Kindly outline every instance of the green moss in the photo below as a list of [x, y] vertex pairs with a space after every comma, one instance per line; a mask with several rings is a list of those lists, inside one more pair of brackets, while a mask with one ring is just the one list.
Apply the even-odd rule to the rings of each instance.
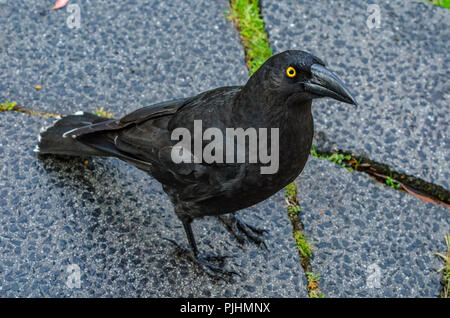
[[253, 73], [273, 54], [268, 41], [268, 36], [265, 30], [263, 19], [260, 14], [260, 9], [257, 0], [232, 0], [230, 3], [231, 11], [228, 17], [235, 24], [238, 29], [245, 49], [246, 57], [246, 62], [250, 75]]
[[311, 257], [312, 255], [312, 248], [308, 242], [306, 238], [303, 234], [298, 231], [294, 233], [294, 238], [296, 242], [296, 247], [304, 257]]
[[96, 109], [93, 113], [98, 116], [106, 118], [110, 118], [110, 119], [114, 118], [114, 115], [111, 113], [103, 109], [105, 108], [102, 107], [100, 108], [96, 108]]
[[7, 101], [1, 104], [0, 105], [0, 112], [6, 111], [10, 111], [14, 109], [14, 107], [18, 104], [15, 102], [9, 102]]
[[395, 181], [395, 180], [388, 176], [385, 181], [386, 185], [387, 185], [395, 189], [397, 189], [401, 187], [401, 185]]
[[[334, 153], [325, 155], [321, 154], [318, 153], [316, 148], [314, 144], [313, 143], [310, 153], [311, 155], [320, 159], [326, 159], [335, 163], [349, 170], [353, 170], [354, 169], [348, 167], [345, 163], [351, 160], [352, 160], [353, 156], [354, 155], [350, 154]], [[358, 166], [361, 161], [361, 158], [358, 163]]]
[[435, 5], [440, 6], [444, 8], [450, 8], [450, 0], [428, 0], [428, 2], [430, 2], [434, 4]]
[[450, 235], [446, 235], [445, 238], [447, 249], [446, 254], [438, 253], [434, 253], [437, 255], [442, 258], [444, 262], [444, 266], [438, 271], [443, 271], [443, 275], [442, 282], [443, 288], [441, 293], [441, 297], [444, 298], [450, 298], [450, 293], [449, 295], [450, 289]]
[[301, 212], [301, 207], [297, 205], [298, 206], [292, 205], [288, 205], [288, 215], [290, 216], [295, 215]]
[[22, 106], [18, 106], [16, 102], [8, 102], [8, 101], [1, 104], [0, 105], [0, 112], [9, 111], [13, 111], [21, 113], [28, 114], [34, 116], [40, 116], [46, 118], [55, 118], [60, 116], [60, 114], [54, 113], [49, 113], [27, 109]]
[[295, 183], [291, 183], [285, 187], [285, 195], [288, 199], [293, 201], [294, 202], [298, 201], [297, 200], [297, 191]]
[[288, 210], [288, 214], [291, 218], [301, 212], [301, 208], [299, 204], [298, 203], [297, 194], [297, 190], [296, 186], [294, 182], [291, 183], [285, 187], [285, 193], [286, 201], [288, 205], [287, 210]]

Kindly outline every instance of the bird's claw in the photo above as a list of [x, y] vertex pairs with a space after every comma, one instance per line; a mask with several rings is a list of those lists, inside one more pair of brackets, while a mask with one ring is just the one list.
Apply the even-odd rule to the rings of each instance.
[[[187, 257], [197, 265], [210, 276], [217, 279], [221, 279], [229, 282], [233, 274], [240, 276], [240, 274], [234, 271], [230, 270], [225, 270], [224, 265], [225, 259], [230, 258], [230, 255], [219, 255], [205, 254], [201, 256], [199, 255], [195, 255], [191, 250], [184, 247], [180, 245], [177, 241], [167, 238], [162, 238], [174, 244], [177, 248], [179, 253]], [[219, 264], [217, 265], [211, 262], [218, 262]]]
[[248, 224], [242, 221], [241, 219], [234, 215], [229, 216], [231, 217], [221, 216], [217, 217], [226, 225], [228, 229], [237, 240], [242, 245], [246, 240], [244, 236], [239, 233], [242, 233], [251, 241], [267, 249], [267, 245], [261, 236], [262, 235], [267, 232], [267, 230], [258, 228], [254, 226]]
[[161, 237], [165, 240], [173, 244], [177, 247], [179, 251], [185, 253], [183, 252], [189, 251], [186, 248], [181, 245], [176, 241], [172, 239], [164, 237]]
[[[203, 257], [195, 256], [191, 253], [188, 253], [191, 260], [204, 270], [207, 274], [214, 278], [221, 279], [227, 281], [231, 280], [233, 273], [238, 276], [242, 276], [240, 274], [234, 271], [224, 269], [224, 262], [223, 262], [226, 257], [210, 256]], [[220, 260], [220, 265], [216, 265], [208, 260]]]

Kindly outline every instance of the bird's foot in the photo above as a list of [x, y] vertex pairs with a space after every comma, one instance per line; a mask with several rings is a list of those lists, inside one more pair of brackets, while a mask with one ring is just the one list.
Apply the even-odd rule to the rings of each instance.
[[218, 216], [219, 220], [221, 220], [227, 227], [227, 228], [231, 233], [238, 241], [238, 242], [242, 244], [246, 241], [245, 237], [240, 233], [242, 233], [251, 241], [267, 249], [267, 246], [261, 236], [268, 231], [267, 230], [258, 228], [248, 224], [243, 221], [238, 217], [233, 214], [230, 216]]
[[[201, 256], [197, 255], [196, 257], [193, 253], [189, 251], [187, 255], [188, 257], [210, 276], [215, 278], [220, 279], [227, 281], [231, 280], [233, 274], [240, 276], [240, 274], [234, 271], [230, 270], [226, 270], [224, 267], [224, 260], [228, 257], [226, 256], [207, 255]], [[219, 263], [217, 266], [215, 263], [214, 262], [218, 261]]]
[[221, 279], [226, 281], [230, 281], [233, 274], [240, 276], [240, 274], [234, 271], [224, 269], [225, 259], [231, 256], [225, 255], [220, 256], [207, 254], [201, 255], [195, 255], [191, 250], [186, 248], [182, 246], [177, 242], [171, 239], [165, 238], [165, 239], [174, 244], [177, 248], [179, 253], [188, 258], [197, 265], [210, 276], [217, 279]]

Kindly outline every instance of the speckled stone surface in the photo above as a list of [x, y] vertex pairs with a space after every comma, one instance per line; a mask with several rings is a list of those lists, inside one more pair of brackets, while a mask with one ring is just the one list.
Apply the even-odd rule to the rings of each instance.
[[322, 276], [320, 286], [326, 297], [438, 297], [441, 289], [440, 280], [443, 274], [437, 272], [444, 264], [433, 252], [445, 253], [446, 247], [444, 237], [450, 231], [450, 214], [447, 208], [424, 202], [410, 195], [389, 188], [360, 173], [348, 172], [332, 162], [311, 157], [302, 174], [297, 180], [299, 201], [302, 208], [301, 219], [305, 226], [306, 235], [313, 246], [312, 266], [314, 271]]
[[[85, 166], [79, 158], [68, 160], [45, 158], [40, 161], [33, 151], [41, 126], [48, 125], [52, 120], [11, 112], [0, 113], [0, 297], [228, 297], [307, 297], [303, 270], [300, 265], [282, 193], [241, 213], [249, 223], [268, 230], [266, 235], [267, 251], [250, 243], [241, 246], [216, 218], [207, 218], [193, 222], [194, 232], [202, 252], [234, 256], [227, 260], [226, 267], [239, 272], [232, 283], [214, 280], [177, 253], [177, 249], [164, 238], [176, 239], [187, 247], [184, 231], [159, 183], [141, 171], [123, 162], [113, 159], [93, 159]], [[69, 278], [68, 266], [72, 264], [79, 265], [81, 276], [81, 288], [69, 288], [66, 284]]]
[[365, 155], [372, 159], [388, 164], [394, 169], [411, 174], [449, 189], [450, 171], [450, 114], [449, 110], [450, 100], [450, 40], [450, 11], [421, 1], [400, 0], [376, 2], [380, 10], [380, 28], [369, 29], [366, 23], [373, 11], [368, 11], [368, 6], [371, 2], [351, 0], [292, 1], [262, 0], [262, 10], [271, 45], [276, 52], [292, 49], [301, 49], [313, 53], [326, 61], [328, 65], [349, 87], [362, 106], [358, 109], [339, 102], [328, 100], [315, 101], [313, 109], [317, 131], [322, 133], [316, 143], [324, 144], [328, 149], [337, 148]]
[[[0, 36], [0, 101], [13, 100], [28, 108], [51, 112], [72, 113], [79, 110], [93, 110], [97, 107], [103, 107], [117, 116], [144, 106], [170, 99], [190, 96], [212, 88], [229, 85], [242, 85], [249, 76], [244, 61], [244, 53], [233, 25], [224, 17], [230, 5], [228, 0], [212, 1], [203, 0], [187, 1], [112, 1], [102, 0], [70, 1], [69, 5], [79, 4], [80, 12], [80, 28], [69, 28], [67, 22], [72, 14], [65, 8], [55, 11], [46, 10], [54, 3], [47, 1], [24, 0], [18, 3], [9, 1], [0, 1], [0, 22], [2, 29]], [[35, 85], [41, 85], [41, 90], [36, 90]]]

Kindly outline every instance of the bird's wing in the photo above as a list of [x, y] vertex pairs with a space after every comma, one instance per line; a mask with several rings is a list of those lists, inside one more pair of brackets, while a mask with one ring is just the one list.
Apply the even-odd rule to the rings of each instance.
[[214, 118], [221, 119], [223, 114], [229, 112], [232, 97], [239, 91], [239, 87], [226, 87], [202, 93], [194, 97], [159, 104], [142, 108], [118, 120], [113, 120], [80, 128], [69, 133], [85, 144], [131, 163], [150, 174], [167, 187], [175, 189], [179, 198], [184, 200], [197, 201], [210, 199], [225, 194], [233, 184], [232, 180], [239, 180], [238, 176], [243, 173], [242, 167], [225, 164], [187, 163], [175, 164], [171, 157], [171, 151], [174, 143], [171, 139], [171, 131], [178, 126], [190, 126], [195, 119], [201, 119], [211, 126], [215, 126]]
[[[171, 148], [176, 142], [171, 139], [171, 135], [174, 129], [183, 127], [193, 132], [193, 124], [195, 120], [200, 120], [209, 127], [216, 127], [224, 124], [220, 122], [224, 114], [229, 115], [233, 98], [240, 89], [240, 87], [223, 87], [204, 92], [194, 97], [182, 100], [178, 100], [174, 103], [166, 104], [160, 104], [157, 109], [153, 108], [143, 108], [122, 118], [118, 123], [122, 128], [110, 134], [117, 149], [141, 160], [151, 162], [175, 169], [176, 168], [168, 163], [172, 161], [171, 154]], [[189, 174], [183, 165], [177, 165], [180, 171], [173, 171], [174, 173]]]
[[196, 98], [194, 97], [188, 97], [190, 98], [185, 98], [168, 101], [145, 107], [139, 109], [127, 115], [120, 119], [120, 124], [125, 125], [133, 123], [134, 124], [138, 124], [147, 120], [150, 119], [161, 116], [174, 114], [175, 113], [184, 106]]
[[123, 151], [117, 147], [115, 141], [120, 131], [140, 123], [156, 118], [172, 115], [185, 105], [191, 101], [193, 97], [180, 99], [164, 102], [141, 108], [119, 119], [112, 119], [84, 126], [65, 132], [63, 137], [69, 138], [74, 138], [78, 141], [84, 144], [100, 151], [105, 155], [114, 156], [131, 163], [148, 172], [152, 165], [149, 161], [134, 157], [132, 153], [128, 153]]
[[98, 132], [113, 131], [122, 129], [133, 124], [138, 124], [147, 120], [176, 113], [178, 110], [191, 101], [194, 97], [180, 99], [159, 103], [141, 108], [119, 119], [113, 119], [94, 124], [83, 126], [68, 132], [66, 132], [66, 136], [70, 136], [74, 138], [82, 137], [81, 136]]

